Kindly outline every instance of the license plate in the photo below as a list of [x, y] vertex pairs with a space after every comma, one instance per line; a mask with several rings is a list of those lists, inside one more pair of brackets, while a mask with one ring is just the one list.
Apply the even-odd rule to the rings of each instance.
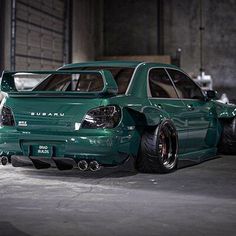
[[32, 154], [30, 155], [35, 156], [50, 157], [52, 156], [52, 146], [48, 145], [33, 145], [32, 148]]

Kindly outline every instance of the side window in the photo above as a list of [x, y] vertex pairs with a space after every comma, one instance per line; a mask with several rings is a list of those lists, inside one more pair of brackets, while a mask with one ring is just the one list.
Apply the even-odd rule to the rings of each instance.
[[177, 92], [180, 98], [193, 99], [203, 99], [203, 95], [201, 90], [188, 76], [181, 72], [176, 70], [171, 69], [167, 69], [167, 70], [171, 77], [174, 83], [177, 90]]
[[165, 70], [161, 68], [156, 68], [158, 69], [151, 69], [149, 73], [149, 81], [150, 93], [152, 97], [167, 98], [178, 98], [177, 94], [169, 77]]

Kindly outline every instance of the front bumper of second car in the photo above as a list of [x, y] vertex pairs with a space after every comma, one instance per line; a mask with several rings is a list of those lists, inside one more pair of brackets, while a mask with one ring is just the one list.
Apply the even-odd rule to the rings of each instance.
[[[106, 129], [98, 130], [91, 130], [85, 129], [80, 131], [78, 134], [74, 135], [62, 133], [49, 133], [39, 132], [35, 133], [18, 131], [12, 127], [5, 127], [0, 129], [0, 149], [3, 156], [10, 156], [12, 160], [13, 165], [18, 166], [27, 165], [32, 162], [36, 168], [49, 168], [47, 167], [55, 166], [62, 170], [77, 167], [79, 162], [83, 160], [88, 163], [88, 170], [90, 163], [98, 163], [99, 167], [113, 167], [122, 165], [137, 155], [140, 141], [140, 137], [139, 132], [135, 129], [131, 130], [125, 129], [114, 129], [110, 130]], [[50, 155], [38, 154], [34, 149], [39, 146], [50, 148]]]

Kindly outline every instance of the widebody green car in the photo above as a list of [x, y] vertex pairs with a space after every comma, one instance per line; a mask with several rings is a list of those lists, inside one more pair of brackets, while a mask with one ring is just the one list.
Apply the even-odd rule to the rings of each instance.
[[[134, 163], [137, 169], [142, 172], [170, 172], [181, 166], [200, 162], [216, 156], [219, 152], [231, 154], [236, 154], [236, 106], [218, 102], [214, 91], [203, 92], [197, 84], [185, 73], [180, 69], [172, 65], [141, 62], [109, 61], [92, 62], [72, 64], [63, 67], [56, 71], [4, 72], [1, 81], [1, 90], [4, 96], [1, 106], [0, 148], [3, 163], [7, 159], [11, 160], [13, 166], [22, 166], [30, 163], [39, 169], [54, 166], [61, 170], [75, 169], [96, 171], [104, 167], [118, 167], [130, 162]], [[30, 91], [21, 90], [16, 85], [16, 80], [26, 79], [36, 78], [42, 81]]]

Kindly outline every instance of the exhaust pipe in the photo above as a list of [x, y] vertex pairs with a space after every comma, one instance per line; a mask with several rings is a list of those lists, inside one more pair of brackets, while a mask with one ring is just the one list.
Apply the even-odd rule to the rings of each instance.
[[90, 161], [89, 168], [91, 171], [97, 171], [101, 168], [100, 164], [96, 161], [92, 161], [91, 163]]
[[8, 158], [6, 156], [2, 156], [1, 159], [1, 164], [4, 166], [8, 164]]
[[83, 160], [82, 160], [78, 162], [78, 166], [79, 170], [84, 171], [88, 169], [88, 165], [87, 161]]

